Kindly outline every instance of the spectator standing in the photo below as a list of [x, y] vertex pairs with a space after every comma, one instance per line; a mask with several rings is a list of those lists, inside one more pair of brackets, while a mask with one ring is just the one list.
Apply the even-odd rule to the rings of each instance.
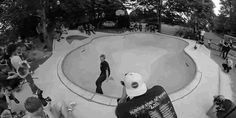
[[203, 42], [204, 40], [205, 30], [203, 28], [200, 32], [200, 33], [201, 38], [200, 38]]
[[88, 24], [85, 24], [85, 31], [87, 35], [91, 35], [90, 31], [89, 26]]
[[222, 51], [223, 54], [222, 55], [223, 59], [226, 59], [228, 55], [229, 54], [227, 54], [230, 49], [229, 43], [225, 41], [223, 46]]
[[142, 25], [143, 24], [139, 23], [139, 31], [142, 32]]
[[230, 40], [227, 47], [226, 48], [225, 54], [225, 58], [228, 57], [229, 51], [230, 53], [231, 48], [233, 48], [233, 44], [232, 40]]
[[211, 43], [212, 39], [208, 39], [208, 47], [211, 48]]
[[56, 24], [56, 29], [55, 30], [58, 35], [57, 40], [59, 42], [60, 42], [62, 33], [61, 24], [59, 23]]
[[221, 41], [220, 39], [219, 46], [219, 51], [222, 52], [222, 49], [224, 42], [223, 38]]
[[95, 32], [95, 27], [91, 24], [89, 24], [89, 29], [93, 34], [97, 34]]

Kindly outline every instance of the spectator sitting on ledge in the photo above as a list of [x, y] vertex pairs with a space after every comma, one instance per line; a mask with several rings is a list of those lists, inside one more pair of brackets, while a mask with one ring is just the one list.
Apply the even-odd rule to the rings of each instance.
[[226, 58], [225, 63], [222, 64], [223, 68], [226, 73], [229, 73], [230, 70], [233, 69], [233, 62], [230, 58]]

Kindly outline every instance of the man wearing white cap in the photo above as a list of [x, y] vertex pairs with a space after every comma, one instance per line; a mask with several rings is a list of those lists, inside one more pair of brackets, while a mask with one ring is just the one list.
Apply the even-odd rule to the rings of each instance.
[[121, 83], [124, 87], [123, 88], [123, 93], [122, 97], [118, 101], [118, 105], [116, 109], [116, 114], [117, 118], [177, 118], [175, 111], [168, 95], [163, 88], [163, 87], [159, 86], [155, 86], [150, 89], [147, 89], [146, 85], [143, 80], [141, 75], [137, 73], [127, 73]]

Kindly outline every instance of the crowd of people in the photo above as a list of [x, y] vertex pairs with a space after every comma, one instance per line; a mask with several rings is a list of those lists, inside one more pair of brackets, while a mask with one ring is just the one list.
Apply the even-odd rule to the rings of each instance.
[[[30, 117], [28, 118], [47, 118], [45, 117], [44, 117], [45, 113], [43, 112], [42, 111], [42, 107], [49, 106], [51, 99], [50, 97], [43, 97], [43, 90], [38, 87], [34, 82], [35, 77], [32, 77], [33, 73], [34, 73], [32, 69], [31, 68], [32, 61], [28, 55], [29, 51], [33, 49], [34, 47], [32, 41], [25, 40], [21, 40], [20, 36], [16, 42], [9, 42], [9, 44], [1, 47], [0, 50], [0, 110], [1, 118], [20, 118], [24, 116], [25, 115], [25, 111], [13, 111], [14, 109], [12, 103], [13, 100], [17, 105], [21, 103], [17, 97], [15, 97], [15, 93], [21, 91], [23, 85], [27, 83], [29, 86], [31, 90], [33, 95], [38, 97], [33, 97], [29, 96], [29, 98], [25, 101], [24, 105], [26, 110], [30, 115]], [[66, 111], [54, 111], [56, 112], [51, 114], [56, 115], [54, 114], [60, 115], [61, 113], [60, 112], [66, 113], [64, 112]], [[64, 118], [69, 118], [67, 114], [63, 114], [67, 116]], [[70, 108], [72, 112], [72, 108], [70, 107]], [[65, 106], [61, 106], [59, 107], [63, 107]]]
[[90, 23], [85, 23], [87, 24], [80, 25], [79, 24], [78, 29], [81, 33], [85, 33], [84, 32], [88, 35], [91, 35], [91, 33], [96, 34], [95, 31], [95, 27]]
[[149, 32], [147, 31], [151, 32], [155, 32], [158, 31], [158, 27], [157, 26], [153, 24], [143, 23], [131, 22], [130, 25], [129, 29], [131, 33], [132, 32], [138, 32], [136, 31], [143, 32], [141, 31]]

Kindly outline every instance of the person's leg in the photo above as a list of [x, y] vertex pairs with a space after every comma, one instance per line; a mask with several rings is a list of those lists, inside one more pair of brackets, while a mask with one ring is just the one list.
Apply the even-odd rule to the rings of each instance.
[[38, 97], [41, 101], [44, 106], [48, 105], [47, 104], [46, 99], [45, 101], [45, 97], [44, 99], [42, 95], [43, 91], [36, 86], [31, 75], [29, 75], [25, 78], [29, 84], [30, 87], [32, 92], [34, 92], [32, 93], [38, 96]]
[[[38, 98], [41, 102], [43, 106], [47, 106], [48, 103], [47, 102], [45, 98], [43, 98], [42, 93], [41, 94], [37, 94]], [[49, 96], [48, 99], [50, 99]]]
[[226, 53], [225, 58], [228, 57], [228, 54], [230, 50], [227, 50]]
[[90, 31], [94, 34], [96, 34], [94, 30], [92, 30]]
[[59, 33], [58, 40], [56, 41], [60, 41], [61, 39], [62, 32], [61, 31], [57, 32]]
[[225, 50], [223, 50], [222, 53], [222, 58], [225, 59]]
[[224, 50], [222, 48], [220, 51], [220, 57], [223, 57], [223, 54]]
[[226, 69], [226, 73], [229, 73], [230, 67], [227, 66]]
[[104, 94], [103, 93], [101, 86], [102, 86], [102, 82], [105, 81], [106, 77], [105, 75], [100, 75], [96, 82], [96, 93]]
[[30, 74], [25, 78], [28, 83], [30, 87], [32, 92], [34, 93], [32, 94], [36, 94], [36, 93], [38, 89], [40, 90], [34, 83], [32, 76]]

